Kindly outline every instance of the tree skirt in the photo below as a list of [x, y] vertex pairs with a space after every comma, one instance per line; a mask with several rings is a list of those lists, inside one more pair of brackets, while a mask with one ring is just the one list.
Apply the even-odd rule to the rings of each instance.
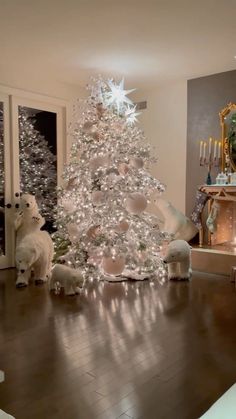
[[118, 276], [115, 276], [104, 274], [103, 279], [104, 280], [108, 282], [121, 282], [130, 280], [137, 281], [141, 281], [151, 279], [153, 276], [154, 275], [150, 273], [150, 274], [147, 273], [143, 274], [138, 274], [137, 272], [129, 270], [128, 271], [127, 269], [123, 271], [122, 275]]

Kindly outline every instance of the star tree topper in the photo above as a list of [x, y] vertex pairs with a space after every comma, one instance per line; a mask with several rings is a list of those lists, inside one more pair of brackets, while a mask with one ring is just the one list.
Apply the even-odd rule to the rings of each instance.
[[133, 102], [126, 96], [129, 94], [136, 90], [137, 89], [124, 90], [124, 77], [120, 82], [119, 84], [115, 84], [113, 80], [109, 80], [108, 83], [110, 90], [106, 95], [106, 104], [109, 106], [115, 105], [117, 108], [118, 114], [122, 109], [124, 105], [124, 104], [129, 105], [133, 105]]
[[126, 119], [128, 123], [128, 124], [132, 125], [137, 122], [137, 116], [138, 116], [142, 113], [140, 112], [136, 112], [137, 105], [136, 105], [132, 107], [128, 106], [125, 112]]

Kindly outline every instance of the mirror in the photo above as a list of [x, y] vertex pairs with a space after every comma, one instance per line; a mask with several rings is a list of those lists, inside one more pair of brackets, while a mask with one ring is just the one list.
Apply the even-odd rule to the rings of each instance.
[[223, 152], [222, 159], [222, 169], [224, 170], [226, 167], [236, 172], [236, 104], [230, 103], [219, 113], [222, 133], [222, 143], [223, 147], [222, 148]]

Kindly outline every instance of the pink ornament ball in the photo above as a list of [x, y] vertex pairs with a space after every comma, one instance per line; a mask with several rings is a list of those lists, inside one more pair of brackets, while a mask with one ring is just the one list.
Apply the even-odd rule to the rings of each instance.
[[102, 260], [102, 267], [105, 273], [111, 275], [117, 276], [121, 274], [123, 271], [125, 267], [125, 257], [121, 255], [118, 255], [114, 256], [104, 256]]
[[140, 193], [131, 193], [126, 200], [126, 208], [129, 213], [137, 215], [141, 214], [146, 208], [147, 206], [147, 200], [145, 196]]
[[130, 166], [136, 169], [140, 169], [143, 168], [144, 164], [143, 160], [141, 159], [143, 158], [137, 157], [132, 157], [131, 159], [130, 157], [129, 164]]
[[103, 203], [105, 198], [105, 196], [104, 192], [100, 191], [93, 191], [92, 194], [92, 201], [94, 205], [99, 205]]
[[120, 233], [124, 233], [128, 231], [129, 227], [129, 223], [125, 220], [122, 220], [116, 227], [116, 229], [115, 227], [116, 232]]

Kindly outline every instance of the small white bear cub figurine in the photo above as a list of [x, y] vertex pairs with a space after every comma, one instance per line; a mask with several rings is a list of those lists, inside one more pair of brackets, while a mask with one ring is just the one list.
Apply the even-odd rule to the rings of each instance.
[[190, 279], [192, 273], [191, 266], [191, 247], [186, 241], [182, 240], [174, 240], [168, 244], [163, 261], [165, 263], [168, 265], [168, 279], [174, 279], [185, 280]]
[[59, 264], [55, 264], [53, 268], [52, 267], [50, 282], [50, 290], [56, 290], [57, 284], [58, 283], [59, 283], [60, 287], [64, 288], [65, 294], [66, 295], [72, 296], [80, 293], [80, 289], [82, 289], [84, 281], [84, 279], [80, 271], [71, 268], [65, 265]]

